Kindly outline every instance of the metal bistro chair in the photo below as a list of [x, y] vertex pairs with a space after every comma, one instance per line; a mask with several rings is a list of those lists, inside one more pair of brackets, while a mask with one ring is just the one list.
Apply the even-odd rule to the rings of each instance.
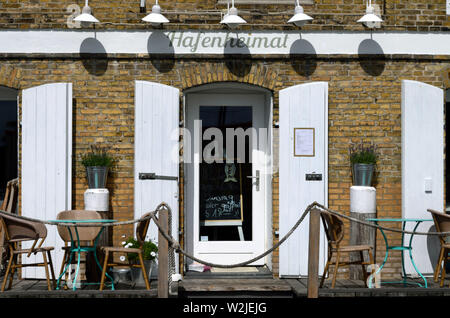
[[[447, 261], [449, 257], [450, 247], [450, 243], [445, 239], [450, 238], [450, 236], [439, 236], [440, 244], [440, 254], [436, 266], [434, 274], [434, 281], [437, 282], [440, 272], [441, 276], [440, 286], [443, 287], [446, 271], [446, 267]], [[435, 226], [437, 232], [450, 232], [450, 215], [446, 214], [431, 209], [427, 209], [432, 215]]]
[[[7, 280], [9, 275], [10, 280], [8, 288], [9, 290], [11, 288], [15, 269], [30, 266], [44, 266], [48, 286], [48, 290], [52, 290], [50, 279], [49, 268], [52, 276], [53, 286], [55, 286], [55, 278], [50, 251], [54, 249], [54, 247], [43, 247], [42, 245], [47, 235], [47, 229], [43, 223], [27, 221], [12, 214], [9, 215], [1, 213], [0, 216], [2, 226], [5, 230], [5, 241], [8, 245], [10, 256], [1, 291], [5, 290]], [[18, 255], [22, 255], [26, 254], [27, 258], [36, 253], [41, 253], [44, 261], [28, 264], [18, 263]], [[19, 244], [27, 241], [33, 241], [32, 247], [27, 249], [23, 249], [19, 247]]]
[[[342, 218], [327, 212], [321, 210], [321, 216], [328, 242], [328, 259], [321, 279], [320, 288], [323, 284], [330, 265], [335, 265], [331, 288], [335, 288], [336, 279], [339, 266], [354, 264], [361, 264], [365, 282], [365, 285], [368, 277], [365, 265], [373, 264], [373, 258], [372, 247], [368, 245], [353, 245], [341, 246], [341, 242], [344, 236], [344, 224]], [[352, 252], [360, 252], [360, 261], [346, 262], [341, 262], [340, 259], [342, 253], [349, 253]], [[365, 262], [363, 252], [367, 251], [369, 255], [369, 262]], [[336, 257], [335, 262], [331, 262], [333, 255], [336, 251]]]
[[[144, 263], [143, 257], [142, 248], [136, 248], [114, 247], [102, 247], [102, 249], [105, 253], [105, 257], [104, 262], [100, 286], [100, 290], [103, 290], [106, 272], [108, 267], [122, 266], [139, 267], [141, 268], [147, 291], [150, 290], [150, 286]], [[139, 264], [128, 264], [116, 262], [109, 262], [109, 258], [114, 252], [121, 253], [138, 253]], [[150, 214], [146, 212], [141, 218], [136, 227], [136, 238], [142, 247], [150, 222], [150, 218], [146, 218]]]
[[[81, 256], [79, 253], [93, 252], [95, 247], [94, 241], [98, 237], [101, 227], [77, 227], [78, 237], [73, 227], [70, 227], [58, 225], [57, 228], [59, 235], [66, 245], [62, 247], [64, 251], [63, 261], [61, 267], [57, 283], [57, 287], [59, 288], [59, 284], [63, 274], [65, 274], [65, 280], [68, 280], [68, 270], [69, 265], [78, 263], [74, 256], [76, 252], [80, 262], [81, 262]], [[82, 210], [65, 210], [67, 211], [62, 211], [57, 214], [57, 220], [89, 220], [102, 219], [101, 214], [96, 211]], [[77, 246], [79, 241], [81, 246]]]

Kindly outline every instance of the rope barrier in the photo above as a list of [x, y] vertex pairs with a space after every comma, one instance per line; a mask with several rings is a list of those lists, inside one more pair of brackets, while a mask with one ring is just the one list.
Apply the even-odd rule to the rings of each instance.
[[[275, 245], [259, 255], [253, 258], [243, 262], [228, 265], [211, 263], [200, 259], [188, 253], [182, 248], [177, 240], [173, 238], [171, 234], [163, 230], [158, 218], [157, 214], [165, 208], [169, 214], [169, 218], [171, 218], [171, 209], [166, 203], [162, 202], [155, 210], [150, 212], [147, 216], [137, 219], [119, 222], [113, 222], [101, 225], [103, 226], [115, 226], [131, 224], [150, 218], [154, 221], [159, 231], [162, 235], [169, 243], [169, 247], [177, 252], [182, 254], [191, 259], [202, 264], [212, 267], [221, 268], [229, 268], [245, 266], [254, 262], [271, 253], [287, 240], [303, 221], [307, 215], [313, 208], [317, 208], [323, 211], [362, 225], [393, 232], [415, 235], [431, 235], [446, 236], [450, 235], [450, 232], [426, 232], [408, 231], [382, 226], [369, 222], [353, 218], [328, 208], [321, 204], [314, 202], [307, 206], [305, 210], [298, 220], [293, 226]], [[74, 226], [71, 223], [54, 221], [47, 221], [21, 216], [16, 216], [16, 217], [33, 222], [38, 222], [50, 225], [67, 226]], [[98, 223], [84, 223], [80, 226], [95, 227], [99, 227]], [[11, 215], [10, 213], [0, 210], [0, 215], [4, 214]], [[169, 227], [170, 232], [171, 227]]]

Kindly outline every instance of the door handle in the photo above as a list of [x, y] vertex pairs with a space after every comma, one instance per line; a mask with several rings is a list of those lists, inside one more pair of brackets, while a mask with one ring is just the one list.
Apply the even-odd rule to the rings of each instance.
[[247, 178], [255, 179], [255, 183], [254, 183], [256, 187], [256, 191], [259, 191], [260, 189], [260, 170], [256, 170], [256, 176], [247, 176]]

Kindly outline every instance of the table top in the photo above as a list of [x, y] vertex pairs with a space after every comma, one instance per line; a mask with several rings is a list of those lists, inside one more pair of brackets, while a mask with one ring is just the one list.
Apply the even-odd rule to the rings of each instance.
[[420, 222], [429, 221], [433, 221], [433, 219], [429, 219], [411, 218], [369, 218], [366, 220], [370, 221], [385, 222]]

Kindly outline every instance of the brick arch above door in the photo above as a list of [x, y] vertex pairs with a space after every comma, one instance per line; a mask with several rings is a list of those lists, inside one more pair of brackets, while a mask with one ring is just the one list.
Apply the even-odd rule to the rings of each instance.
[[1, 65], [0, 68], [0, 86], [5, 86], [11, 88], [18, 89], [22, 88], [20, 86], [21, 73], [20, 69], [11, 66], [5, 65]]
[[275, 91], [277, 79], [277, 72], [271, 68], [265, 65], [261, 65], [256, 63], [252, 63], [245, 75], [241, 76], [235, 74], [227, 66], [225, 62], [213, 64], [210, 63], [186, 65], [180, 72], [182, 83], [182, 90], [189, 88], [205, 84], [217, 82], [231, 82], [246, 83], [266, 88], [270, 90]]

